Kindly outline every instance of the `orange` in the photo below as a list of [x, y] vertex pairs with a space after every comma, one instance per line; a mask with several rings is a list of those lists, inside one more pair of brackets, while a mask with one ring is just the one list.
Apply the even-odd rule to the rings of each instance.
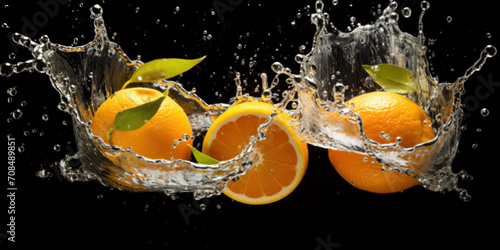
[[[224, 194], [237, 201], [248, 204], [267, 204], [280, 200], [292, 192], [298, 185], [305, 173], [308, 161], [308, 154], [307, 143], [298, 137], [292, 128], [288, 123], [292, 118], [284, 113], [280, 113], [273, 121], [266, 133], [266, 139], [256, 143], [254, 149], [257, 155], [254, 165], [246, 174], [240, 176], [241, 180], [229, 181], [223, 190]], [[261, 102], [245, 102], [231, 107], [220, 116], [208, 130], [203, 143], [203, 152], [218, 160], [230, 160], [242, 152], [246, 145], [250, 143], [250, 136], [257, 136], [259, 125], [266, 121], [274, 108], [272, 104]]]
[[[171, 160], [171, 158], [189, 160], [191, 154], [191, 150], [187, 144], [192, 144], [192, 140], [183, 141], [178, 145], [174, 147], [174, 142], [180, 139], [187, 134], [191, 139], [192, 133], [191, 126], [188, 117], [182, 108], [173, 100], [167, 96], [163, 101], [159, 109], [155, 115], [141, 127], [135, 130], [127, 131], [113, 130], [111, 134], [111, 142], [116, 146], [126, 149], [130, 147], [136, 153], [142, 156], [152, 159], [160, 159]], [[98, 136], [108, 144], [106, 134], [113, 124], [116, 114], [123, 110], [129, 109], [161, 97], [163, 94], [155, 89], [145, 88], [128, 88], [119, 91], [109, 98], [99, 107], [94, 116], [90, 126], [93, 134]]]
[[[396, 142], [398, 137], [401, 139], [400, 146], [407, 148], [426, 142], [434, 138], [434, 133], [431, 125], [431, 121], [422, 108], [407, 97], [391, 92], [371, 92], [353, 98], [347, 102], [348, 106], [354, 104], [353, 111], [361, 117], [364, 131], [369, 138], [379, 143], [392, 143]], [[383, 165], [376, 162], [374, 158], [364, 155], [352, 152], [341, 151], [329, 149], [329, 157], [331, 162], [339, 174], [348, 182], [360, 189], [376, 193], [390, 193], [402, 191], [420, 183], [419, 181], [407, 175], [396, 172], [382, 172]]]

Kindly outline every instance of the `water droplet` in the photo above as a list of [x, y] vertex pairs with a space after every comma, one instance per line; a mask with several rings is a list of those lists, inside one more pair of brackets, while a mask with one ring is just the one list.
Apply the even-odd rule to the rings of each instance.
[[206, 205], [202, 203], [202, 204], [199, 205], [200, 210], [202, 210], [202, 211], [206, 209]]
[[484, 50], [486, 52], [486, 56], [491, 58], [492, 57], [496, 55], [497, 51], [496, 47], [492, 45], [487, 45]]
[[411, 16], [412, 12], [410, 8], [408, 7], [406, 7], [402, 9], [402, 14], [405, 18], [409, 18]]
[[242, 49], [243, 46], [240, 44], [238, 44], [237, 47], [237, 49]]
[[323, 1], [319, 0], [317, 0], [315, 4], [315, 8], [317, 13], [322, 13], [323, 11], [324, 5]]
[[156, 24], [159, 24], [160, 23], [160, 19], [157, 19], [156, 22]]
[[424, 11], [428, 10], [430, 7], [430, 3], [426, 1], [422, 1], [421, 4], [421, 9]]
[[487, 108], [483, 108], [480, 112], [483, 117], [485, 117], [489, 115], [489, 110]]
[[188, 134], [184, 134], [181, 138], [181, 141], [189, 141], [191, 138], [192, 137]]
[[90, 9], [93, 16], [98, 16], [102, 15], [103, 10], [101, 6], [97, 4], [96, 4], [94, 5], [90, 8]]
[[17, 93], [17, 88], [15, 87], [11, 87], [13, 88], [9, 88], [7, 91], [7, 93], [11, 96], [15, 96]]
[[53, 174], [45, 169], [40, 169], [40, 170], [36, 172], [36, 176], [40, 178], [49, 178], [53, 176]]
[[264, 89], [262, 93], [262, 99], [266, 101], [270, 99], [272, 97], [272, 93], [271, 89], [267, 88], [269, 89]]
[[207, 40], [211, 40], [212, 39], [212, 35], [210, 34], [209, 33], [206, 37]]
[[14, 71], [14, 66], [9, 63], [4, 63], [0, 65], [0, 75], [3, 76], [8, 77], [12, 75]]
[[282, 74], [284, 71], [284, 66], [279, 62], [274, 62], [271, 66], [271, 68], [274, 72], [278, 74]]
[[20, 109], [17, 109], [15, 110], [11, 113], [13, 118], [16, 119], [20, 119], [22, 117], [23, 113]]

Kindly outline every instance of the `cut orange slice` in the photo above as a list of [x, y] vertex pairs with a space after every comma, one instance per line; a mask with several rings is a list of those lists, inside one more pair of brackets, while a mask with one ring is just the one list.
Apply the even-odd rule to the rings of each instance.
[[[308, 162], [308, 154], [307, 143], [298, 137], [292, 127], [288, 123], [292, 118], [284, 113], [280, 113], [266, 131], [267, 138], [256, 143], [254, 149], [257, 153], [257, 157], [254, 163], [254, 167], [248, 171], [245, 175], [241, 175], [239, 180], [229, 181], [223, 190], [224, 194], [237, 201], [248, 204], [268, 204], [284, 198], [296, 188], [304, 176]], [[274, 108], [272, 104], [261, 102], [245, 102], [231, 107], [220, 116], [208, 130], [203, 143], [203, 153], [221, 161], [232, 159], [243, 151], [250, 141], [250, 137], [257, 135], [259, 125], [266, 121]]]

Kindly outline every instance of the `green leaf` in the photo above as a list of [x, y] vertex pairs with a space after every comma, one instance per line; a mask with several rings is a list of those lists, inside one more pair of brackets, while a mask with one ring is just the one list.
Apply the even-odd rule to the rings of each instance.
[[198, 163], [205, 164], [218, 164], [219, 162], [219, 161], [201, 152], [194, 147], [188, 144], [188, 145], [191, 149], [194, 156]]
[[146, 123], [156, 114], [160, 107], [162, 102], [168, 94], [168, 88], [162, 96], [154, 100], [137, 106], [132, 108], [121, 111], [116, 114], [114, 122], [112, 126], [106, 135], [108, 141], [111, 145], [111, 135], [112, 131], [116, 129], [122, 131], [130, 131], [135, 130], [141, 127]]
[[410, 71], [404, 68], [395, 65], [389, 64], [380, 64], [376, 65], [361, 65], [367, 71], [377, 84], [383, 88], [388, 91], [397, 93], [402, 94], [417, 92], [419, 88], [413, 75]]
[[155, 82], [170, 78], [178, 75], [187, 71], [202, 61], [206, 56], [196, 59], [180, 59], [176, 58], [160, 59], [154, 60], [146, 63], [141, 66], [134, 72], [132, 76], [122, 87], [122, 89], [126, 88], [129, 83], [136, 82]]

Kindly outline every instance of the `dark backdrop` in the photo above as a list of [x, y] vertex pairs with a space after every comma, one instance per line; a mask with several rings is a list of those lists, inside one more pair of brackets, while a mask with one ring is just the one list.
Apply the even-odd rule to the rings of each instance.
[[[15, 244], [7, 241], [9, 197], [2, 196], [0, 236], [1, 250], [26, 245], [51, 248], [136, 246], [147, 249], [232, 249], [241, 248], [278, 249], [317, 249], [388, 248], [464, 246], [468, 248], [496, 245], [499, 206], [497, 202], [498, 165], [499, 115], [498, 101], [500, 89], [499, 56], [487, 62], [484, 69], [472, 76], [466, 86], [464, 131], [453, 167], [455, 172], [464, 169], [475, 178], [471, 181], [461, 181], [458, 186], [466, 188], [472, 196], [471, 202], [461, 202], [456, 192], [441, 194], [416, 187], [401, 193], [386, 195], [373, 194], [355, 189], [339, 176], [329, 162], [326, 150], [310, 146], [310, 163], [304, 179], [293, 193], [279, 202], [262, 206], [248, 206], [222, 196], [196, 202], [190, 194], [178, 194], [175, 200], [160, 193], [133, 193], [113, 190], [95, 182], [71, 183], [61, 178], [53, 168], [55, 162], [76, 151], [70, 116], [56, 109], [59, 99], [47, 76], [36, 73], [23, 73], [0, 79], [5, 90], [16, 88], [15, 95], [4, 92], [4, 107], [5, 134], [15, 137], [16, 146], [23, 146], [24, 152], [16, 151]], [[314, 1], [247, 1], [243, 0], [177, 1], [84, 1], [24, 1], [3, 0], [0, 9], [0, 39], [0, 62], [15, 62], [29, 59], [28, 50], [12, 45], [8, 33], [23, 31], [37, 39], [46, 33], [56, 43], [82, 45], [94, 37], [89, 8], [94, 3], [101, 4], [109, 33], [131, 58], [141, 57], [143, 61], [169, 57], [192, 58], [209, 55], [201, 65], [178, 79], [189, 89], [196, 86], [198, 94], [209, 103], [226, 102], [235, 94], [233, 70], [240, 71], [248, 83], [243, 92], [252, 92], [260, 81], [259, 73], [266, 72], [272, 77], [271, 64], [278, 60], [298, 73], [298, 65], [293, 59], [305, 44], [305, 54], [310, 50], [315, 27], [310, 23], [309, 13], [314, 11]], [[499, 45], [496, 12], [492, 1], [478, 0], [462, 5], [454, 1], [431, 1], [431, 7], [424, 19], [424, 28], [427, 38], [436, 40], [430, 48], [432, 71], [443, 81], [453, 81], [472, 65], [487, 44]], [[336, 7], [328, 0], [325, 8], [338, 28], [345, 31], [352, 15], [363, 24], [372, 22], [379, 3], [385, 8], [387, 1], [341, 1]], [[416, 34], [420, 1], [400, 1], [400, 7], [412, 7], [413, 13], [409, 19], [400, 17], [401, 29]], [[40, 179], [35, 175], [42, 168], [54, 174], [51, 178]], [[7, 168], [2, 168], [2, 190], [7, 188]], [[24, 113], [20, 119], [12, 119], [11, 112], [19, 108]], [[483, 117], [479, 111], [484, 108], [489, 109], [489, 116]]]

